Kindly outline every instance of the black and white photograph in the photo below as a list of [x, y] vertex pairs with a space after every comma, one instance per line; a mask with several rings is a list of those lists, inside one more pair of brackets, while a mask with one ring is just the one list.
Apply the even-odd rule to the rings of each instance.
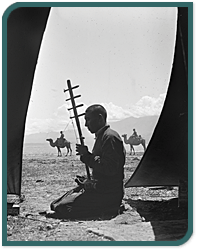
[[49, 247], [52, 241], [56, 245], [70, 246], [72, 241], [76, 246], [130, 246], [147, 245], [178, 246], [188, 241], [192, 234], [192, 175], [193, 171], [192, 150], [192, 88], [193, 84], [192, 71], [192, 23], [193, 3], [131, 3], [104, 3], [41, 3], [14, 3], [4, 12], [2, 22], [2, 40], [3, 76], [2, 81], [3, 126], [2, 142], [8, 148], [2, 149], [3, 219], [2, 242], [4, 246], [29, 246], [40, 245], [41, 241]]

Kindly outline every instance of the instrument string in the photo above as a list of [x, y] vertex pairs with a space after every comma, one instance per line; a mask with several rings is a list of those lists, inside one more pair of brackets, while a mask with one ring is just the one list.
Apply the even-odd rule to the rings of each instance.
[[[76, 141], [77, 144], [79, 142], [79, 138], [77, 136], [76, 129], [72, 118], [71, 117], [71, 112], [72, 111], [68, 110], [70, 119], [71, 121], [70, 120], [66, 128], [69, 126], [70, 122], [72, 123], [74, 133]], [[66, 105], [68, 109], [69, 108], [69, 104], [68, 103], [70, 102], [66, 101]], [[65, 128], [64, 132], [66, 130]]]

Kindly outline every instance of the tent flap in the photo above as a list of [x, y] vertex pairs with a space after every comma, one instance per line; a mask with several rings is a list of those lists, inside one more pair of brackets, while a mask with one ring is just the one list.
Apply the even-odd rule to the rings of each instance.
[[187, 82], [188, 78], [187, 74], [188, 44], [188, 7], [178, 7], [178, 14], [177, 27], [174, 57], [170, 81], [164, 106], [150, 142], [138, 166], [130, 179], [126, 182], [125, 187], [142, 186], [175, 186], [179, 185], [179, 180], [183, 180], [187, 181], [188, 177], [188, 84]]
[[13, 10], [8, 17], [7, 22], [7, 194], [13, 194], [20, 195], [21, 191], [22, 154], [25, 124], [26, 117], [31, 91], [34, 74], [42, 38], [44, 32], [50, 9], [51, 8], [39, 7], [21, 7]]

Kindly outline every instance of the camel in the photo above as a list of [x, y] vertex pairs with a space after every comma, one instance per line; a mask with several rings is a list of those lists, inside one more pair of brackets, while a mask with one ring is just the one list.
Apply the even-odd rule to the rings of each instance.
[[132, 153], [132, 149], [134, 153], [135, 156], [135, 150], [133, 146], [135, 146], [141, 144], [143, 147], [145, 152], [146, 148], [146, 143], [145, 139], [138, 137], [134, 137], [130, 136], [128, 140], [127, 138], [127, 134], [123, 134], [122, 137], [124, 138], [124, 142], [125, 144], [129, 144], [130, 146], [130, 156]]
[[58, 152], [58, 156], [62, 156], [62, 154], [60, 148], [65, 148], [65, 147], [67, 148], [67, 152], [65, 156], [67, 156], [70, 150], [70, 155], [72, 155], [71, 143], [65, 139], [56, 138], [58, 139], [54, 142], [53, 141], [50, 137], [49, 139], [46, 139], [46, 141], [50, 141], [49, 142], [52, 147], [57, 147]]

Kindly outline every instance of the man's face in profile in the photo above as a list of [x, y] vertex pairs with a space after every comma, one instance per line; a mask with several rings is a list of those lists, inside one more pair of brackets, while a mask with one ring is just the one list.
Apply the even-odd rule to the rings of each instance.
[[100, 128], [100, 117], [99, 115], [95, 115], [93, 112], [87, 111], [86, 110], [85, 117], [85, 125], [91, 133], [96, 133]]

